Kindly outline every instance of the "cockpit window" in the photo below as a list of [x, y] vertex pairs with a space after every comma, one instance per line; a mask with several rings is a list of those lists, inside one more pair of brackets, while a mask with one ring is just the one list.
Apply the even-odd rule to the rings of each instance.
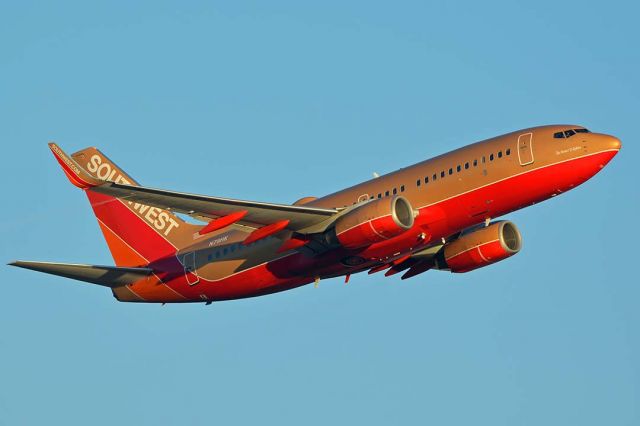
[[580, 128], [576, 129], [571, 129], [559, 132], [554, 133], [553, 137], [556, 138], [568, 138], [576, 134], [577, 133], [589, 133], [591, 132], [587, 129], [583, 128]]

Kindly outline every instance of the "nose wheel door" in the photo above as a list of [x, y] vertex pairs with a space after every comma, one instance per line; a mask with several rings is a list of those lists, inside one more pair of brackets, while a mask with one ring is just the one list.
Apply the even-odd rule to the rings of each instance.
[[518, 156], [520, 165], [523, 166], [531, 164], [534, 162], [534, 158], [532, 144], [532, 133], [526, 133], [518, 136]]

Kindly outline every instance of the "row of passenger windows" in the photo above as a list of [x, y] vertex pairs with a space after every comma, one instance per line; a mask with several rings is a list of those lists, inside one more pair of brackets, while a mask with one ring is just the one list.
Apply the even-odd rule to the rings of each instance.
[[244, 246], [239, 243], [236, 243], [229, 245], [214, 252], [207, 255], [207, 259], [210, 263], [215, 258], [217, 259], [221, 257], [234, 252], [241, 249], [246, 246]]
[[[420, 187], [423, 183], [428, 184], [430, 180], [433, 181], [437, 180], [439, 175], [443, 179], [447, 174], [452, 176], [454, 172], [461, 172], [463, 168], [467, 170], [473, 167], [478, 167], [479, 159], [475, 159], [471, 162], [467, 162], [462, 165], [457, 165], [455, 168], [451, 167], [446, 171], [444, 170], [439, 173], [434, 173], [431, 177], [427, 176], [422, 179], [416, 179], [416, 186]], [[377, 198], [380, 198], [398, 194], [405, 191], [405, 186], [401, 185], [399, 190], [395, 188], [377, 194]], [[509, 148], [504, 151], [500, 150], [496, 154], [492, 153], [488, 156], [488, 160], [491, 162], [498, 158], [511, 155], [511, 149]], [[480, 161], [483, 165], [487, 160], [487, 156], [482, 156]], [[375, 195], [371, 195], [369, 199], [376, 199]]]
[[[447, 174], [447, 171], [442, 170], [439, 174], [435, 173], [430, 177], [425, 175], [424, 179], [418, 179], [416, 182], [416, 186], [420, 187], [423, 181], [425, 185], [428, 184], [430, 180], [433, 181], [438, 180], [438, 174], [440, 178], [444, 178]], [[463, 168], [467, 170], [471, 167], [478, 167], [478, 159], [475, 159], [471, 162], [467, 162], [462, 165], [457, 165], [454, 172], [461, 172]], [[488, 158], [491, 163], [494, 159], [503, 157], [503, 151], [501, 150], [496, 153], [498, 154], [491, 153]], [[511, 149], [506, 149], [504, 153], [505, 156], [511, 156]], [[487, 160], [487, 156], [482, 156], [480, 161], [483, 165]], [[448, 169], [448, 175], [453, 175], [454, 171], [454, 167]]]
[[[396, 195], [398, 192], [398, 189], [397, 188], [393, 188], [390, 192], [390, 190], [385, 191], [384, 194], [383, 193], [379, 193], [377, 196], [377, 198], [382, 198], [383, 195], [385, 196]], [[403, 192], [405, 191], [405, 186], [403, 185], [400, 186], [400, 190], [399, 192]], [[371, 199], [374, 199], [375, 197], [373, 195], [369, 198]]]
[[571, 129], [554, 133], [554, 138], [568, 138], [578, 133], [590, 133], [589, 129], [583, 128], [579, 128], [577, 129]]
[[275, 237], [267, 237], [262, 239], [249, 244], [250, 245], [245, 245], [241, 243], [235, 243], [231, 244], [219, 249], [214, 252], [207, 254], [207, 261], [211, 262], [215, 259], [218, 259], [227, 255], [247, 248], [252, 247], [257, 244], [259, 244], [265, 241], [273, 239]]

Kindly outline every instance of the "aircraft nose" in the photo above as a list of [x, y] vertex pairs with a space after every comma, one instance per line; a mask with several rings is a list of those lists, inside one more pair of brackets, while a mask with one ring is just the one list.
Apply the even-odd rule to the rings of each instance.
[[622, 145], [620, 139], [617, 139], [619, 138], [613, 136], [607, 135], [605, 139], [605, 141], [607, 149], [611, 149], [620, 150]]
[[619, 139], [615, 137], [611, 137], [611, 139], [610, 144], [612, 149], [615, 149], [620, 150], [622, 145], [620, 140]]

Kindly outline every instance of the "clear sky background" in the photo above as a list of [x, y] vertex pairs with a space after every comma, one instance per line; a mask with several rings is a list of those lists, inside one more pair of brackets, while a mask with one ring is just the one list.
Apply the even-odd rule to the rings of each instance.
[[346, 286], [338, 279], [270, 296], [222, 303], [160, 306], [117, 303], [104, 288], [4, 266], [0, 266], [0, 425], [33, 424], [235, 424], [640, 425], [640, 325], [638, 265], [640, 58], [637, 2], [630, 1], [422, 2], [220, 2], [3, 2], [0, 8], [0, 138], [3, 183], [0, 225], [0, 258], [113, 264], [84, 194], [68, 183], [45, 145], [53, 139], [70, 153], [94, 144], [145, 185], [205, 194], [288, 203], [307, 195], [319, 196], [481, 139], [537, 124], [573, 123], [621, 137], [624, 149], [602, 173], [571, 193], [507, 216], [521, 228], [525, 246], [519, 255], [480, 271], [458, 275], [433, 271], [410, 280], [358, 275]]

